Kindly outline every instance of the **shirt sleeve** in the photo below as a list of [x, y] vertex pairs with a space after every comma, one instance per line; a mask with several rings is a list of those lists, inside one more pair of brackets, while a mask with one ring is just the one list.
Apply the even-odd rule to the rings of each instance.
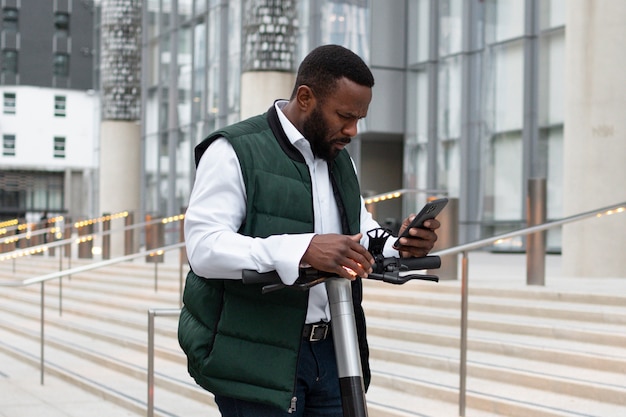
[[239, 162], [234, 150], [228, 141], [220, 137], [207, 148], [198, 165], [194, 184], [185, 216], [184, 228], [186, 247], [190, 265], [195, 273], [208, 279], [217, 278], [224, 279], [241, 279], [242, 270], [247, 269], [265, 272], [276, 270], [285, 284], [290, 285], [297, 279], [300, 260], [307, 249], [314, 234], [275, 235], [265, 238], [254, 238], [237, 233], [246, 215], [246, 199], [245, 188]]

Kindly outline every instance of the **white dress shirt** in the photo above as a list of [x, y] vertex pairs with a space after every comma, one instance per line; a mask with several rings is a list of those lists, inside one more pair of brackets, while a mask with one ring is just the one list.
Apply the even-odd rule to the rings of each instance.
[[[198, 164], [195, 181], [185, 216], [184, 228], [187, 253], [191, 267], [196, 274], [208, 279], [214, 278], [241, 279], [242, 269], [250, 269], [260, 272], [277, 271], [283, 283], [290, 285], [297, 279], [300, 262], [314, 234], [341, 233], [341, 221], [329, 176], [327, 161], [314, 157], [309, 143], [280, 110], [287, 101], [278, 101], [275, 105], [281, 125], [290, 141], [303, 155], [311, 175], [314, 207], [314, 233], [273, 235], [266, 238], [255, 238], [236, 233], [246, 216], [246, 198], [245, 187], [237, 156], [229, 142], [223, 138], [216, 139], [207, 149]], [[321, 284], [310, 288], [306, 323], [331, 320], [325, 286]], [[379, 226], [366, 209], [361, 198], [361, 230], [364, 236], [361, 242], [366, 248], [368, 243], [366, 232]], [[397, 256], [398, 252], [391, 247], [392, 239], [388, 239], [384, 256]]]

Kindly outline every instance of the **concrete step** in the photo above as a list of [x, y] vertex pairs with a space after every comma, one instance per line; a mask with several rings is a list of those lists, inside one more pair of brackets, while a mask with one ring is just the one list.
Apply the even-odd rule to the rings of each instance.
[[[550, 346], [559, 347], [564, 351], [578, 352], [602, 355], [607, 358], [619, 358], [624, 356], [624, 340], [623, 327], [613, 326], [609, 329], [605, 328], [579, 329], [572, 327], [570, 323], [518, 323], [506, 321], [506, 317], [502, 316], [482, 320], [472, 319], [468, 321], [471, 342], [479, 346], [483, 345], [488, 350], [494, 350], [487, 345], [493, 343], [506, 347], [506, 341], [533, 347], [545, 347], [548, 339]], [[420, 320], [411, 321], [404, 318], [382, 317], [371, 311], [365, 306], [368, 317], [369, 334], [383, 335], [391, 339], [404, 339], [416, 341], [431, 339], [436, 340], [438, 345], [449, 345], [458, 346], [458, 339], [460, 335], [460, 328], [457, 320], [442, 322], [432, 315]], [[503, 342], [503, 335], [507, 336]]]
[[[543, 319], [550, 318], [568, 320], [576, 322], [602, 322], [620, 324], [626, 324], [626, 295], [603, 296], [595, 294], [589, 294], [587, 299], [576, 293], [569, 294], [540, 291], [535, 289], [523, 290], [494, 291], [490, 288], [476, 287], [470, 293], [468, 299], [472, 312], [516, 315], [526, 319], [536, 317]], [[393, 286], [375, 281], [366, 281], [365, 286], [366, 302], [379, 302], [392, 307], [397, 305], [446, 309], [459, 312], [461, 297], [459, 283], [440, 283], [434, 288], [416, 287], [410, 283], [403, 286]]]
[[[129, 286], [99, 274], [93, 278], [74, 277], [65, 283], [63, 289], [63, 315], [59, 315], [56, 299], [57, 289], [53, 283], [46, 284], [45, 367], [46, 375], [53, 375], [78, 386], [138, 415], [145, 415], [147, 396], [147, 309], [161, 306], [174, 307], [168, 300], [179, 300], [174, 291], [155, 293], [140, 286]], [[197, 386], [187, 373], [185, 358], [176, 341], [177, 318], [158, 318], [155, 352], [155, 416], [198, 415], [219, 416], [210, 394]], [[0, 303], [0, 338], [3, 342], [0, 351], [33, 366], [39, 366], [40, 334], [39, 286], [11, 290], [14, 295]], [[84, 289], [91, 283], [97, 288], [90, 292]], [[108, 288], [102, 288], [102, 281], [109, 281]], [[32, 372], [37, 378], [38, 372]]]
[[[472, 408], [471, 416], [494, 412], [498, 415], [547, 415], [622, 415], [626, 410], [626, 382], [623, 376], [626, 369], [626, 326], [620, 318], [626, 310], [626, 304], [614, 304], [615, 297], [609, 295], [607, 304], [601, 297], [594, 297], [605, 311], [581, 321], [575, 320], [586, 314], [592, 305], [579, 297], [544, 297], [529, 307], [544, 313], [524, 315], [514, 306], [527, 298], [523, 290], [509, 291], [510, 299], [503, 300], [499, 292], [488, 297], [488, 290], [479, 296], [471, 296], [470, 301], [480, 298], [480, 302], [470, 303], [467, 382], [467, 406]], [[450, 298], [456, 296], [448, 284], [441, 292], [431, 289], [425, 293], [422, 288], [403, 292], [394, 287], [386, 288], [368, 283], [365, 289], [365, 308], [368, 319], [368, 331], [375, 382], [370, 397], [379, 387], [389, 391], [404, 389], [412, 393], [414, 398], [448, 398], [448, 402], [458, 401], [460, 328], [459, 302]], [[412, 408], [423, 407], [418, 400]], [[546, 311], [552, 312], [539, 320]]]
[[[470, 288], [468, 347], [467, 416], [626, 416], [626, 297], [614, 291], [602, 293], [531, 288], [518, 284], [499, 287], [475, 283]], [[147, 329], [147, 310], [151, 308], [178, 308], [180, 267], [174, 264], [157, 264], [158, 292], [154, 288], [155, 264], [131, 262], [75, 275], [59, 284], [51, 282], [45, 285], [46, 375], [58, 376], [133, 413], [144, 416], [146, 403]], [[365, 284], [365, 301], [374, 380], [367, 395], [370, 417], [438, 416], [458, 414], [459, 386], [460, 282], [412, 282], [400, 287], [368, 280]], [[158, 317], [156, 324], [156, 378], [155, 401], [157, 415], [218, 416], [210, 395], [198, 387], [187, 374], [185, 360], [176, 340], [177, 318]], [[34, 368], [38, 366], [39, 350], [40, 286], [17, 289], [0, 289], [0, 353], [16, 358]], [[16, 272], [0, 262], [0, 280], [28, 277], [56, 270], [59, 261], [45, 256], [17, 266]], [[58, 299], [62, 289], [63, 314], [59, 316]]]
[[[146, 378], [145, 371], [127, 362], [125, 357], [118, 353], [105, 357], [92, 352], [79, 352], [75, 349], [69, 349], [67, 345], [60, 346], [54, 340], [46, 344], [45, 380], [50, 374], [76, 386], [130, 411], [136, 415], [145, 415], [147, 404]], [[166, 416], [204, 415], [212, 417], [219, 416], [210, 394], [197, 388], [194, 384], [157, 373], [155, 377], [155, 416]], [[32, 365], [34, 373], [38, 373], [39, 358], [30, 352], [36, 346], [27, 338], [10, 338], [10, 344], [3, 341], [0, 345], [0, 352]], [[18, 343], [25, 348], [18, 350], [14, 347]], [[118, 354], [125, 359], [117, 359]], [[4, 332], [0, 331], [0, 335], [4, 336]]]
[[41, 384], [38, 369], [22, 359], [7, 355], [0, 348], [0, 415], [10, 417], [35, 417], [39, 416], [54, 417], [73, 417], [86, 415], [86, 409], [90, 417], [128, 417], [138, 415], [125, 408], [117, 405], [110, 401], [105, 401], [99, 393], [91, 393], [65, 381], [49, 373], [45, 376], [45, 384]]

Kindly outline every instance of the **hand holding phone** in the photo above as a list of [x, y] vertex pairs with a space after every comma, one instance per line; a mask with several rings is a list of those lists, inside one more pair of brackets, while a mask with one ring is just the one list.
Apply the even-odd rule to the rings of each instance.
[[426, 220], [433, 219], [441, 212], [448, 202], [448, 198], [441, 198], [427, 203], [422, 209], [414, 218], [409, 225], [398, 238], [395, 242], [393, 246], [397, 248], [401, 246], [399, 242], [400, 238], [405, 237], [409, 237], [409, 229], [417, 227], [417, 228], [421, 228]]

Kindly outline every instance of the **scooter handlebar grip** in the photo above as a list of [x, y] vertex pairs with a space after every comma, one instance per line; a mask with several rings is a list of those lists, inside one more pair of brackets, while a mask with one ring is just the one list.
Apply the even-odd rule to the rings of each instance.
[[441, 264], [441, 260], [439, 256], [434, 256], [429, 256], [414, 258], [401, 258], [399, 262], [401, 265], [406, 266], [410, 270], [417, 270], [436, 269], [440, 268]]
[[242, 270], [242, 280], [243, 284], [249, 285], [256, 284], [276, 284], [281, 283], [280, 277], [276, 271], [271, 271], [263, 273], [253, 270]]

